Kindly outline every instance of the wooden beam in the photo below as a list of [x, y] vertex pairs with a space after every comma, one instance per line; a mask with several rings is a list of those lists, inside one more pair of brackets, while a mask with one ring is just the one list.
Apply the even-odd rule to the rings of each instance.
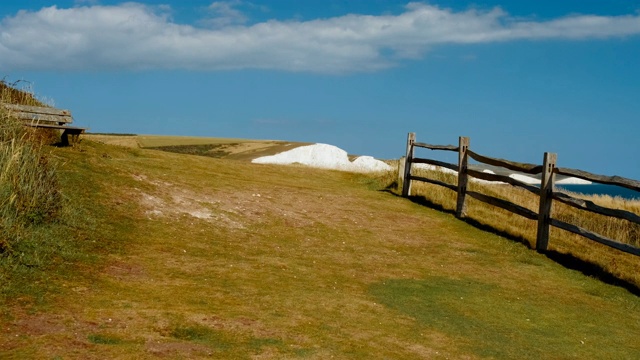
[[507, 160], [495, 158], [488, 157], [481, 155], [469, 150], [467, 155], [478, 162], [485, 163], [491, 165], [503, 167], [512, 170], [525, 173], [532, 174], [537, 174], [542, 172], [542, 166], [538, 165], [515, 162]]
[[538, 214], [528, 209], [508, 201], [472, 191], [468, 191], [466, 194], [476, 199], [497, 207], [504, 209], [531, 220], [537, 220]]
[[68, 110], [49, 107], [31, 106], [5, 103], [1, 103], [2, 106], [10, 110], [18, 112], [22, 112], [42, 114], [50, 115], [65, 116], [71, 116], [71, 112]]
[[457, 185], [453, 185], [437, 180], [426, 178], [425, 177], [413, 176], [412, 174], [411, 179], [413, 180], [420, 181], [437, 185], [450, 189], [453, 191], [457, 191]]
[[424, 164], [428, 164], [445, 168], [453, 170], [457, 172], [458, 170], [458, 165], [444, 162], [436, 160], [419, 158], [413, 158], [412, 163], [416, 164], [420, 163]]
[[553, 153], [544, 153], [543, 170], [541, 182], [538, 218], [538, 223], [536, 245], [536, 250], [539, 252], [543, 252], [547, 250], [549, 238], [549, 229], [551, 214], [552, 196], [554, 184], [554, 168], [556, 167], [557, 159], [557, 155]]
[[640, 216], [634, 213], [628, 211], [603, 207], [600, 206], [590, 201], [572, 197], [566, 194], [559, 192], [553, 192], [552, 196], [554, 199], [576, 208], [607, 216], [619, 218], [638, 224], [640, 224]]
[[622, 243], [590, 231], [572, 224], [569, 224], [553, 218], [549, 220], [551, 225], [576, 234], [580, 235], [589, 239], [619, 250], [635, 255], [640, 256], [640, 248], [635, 247], [629, 244]]
[[12, 104], [5, 103], [1, 103], [1, 106], [9, 110], [11, 116], [20, 120], [27, 122], [37, 123], [42, 122], [48, 122], [60, 124], [68, 123], [72, 123], [73, 119], [69, 110], [57, 109], [56, 108], [32, 106]]
[[467, 190], [468, 180], [467, 170], [468, 168], [468, 160], [467, 151], [469, 147], [470, 141], [469, 137], [459, 137], [458, 166], [458, 190], [456, 210], [456, 217], [461, 218], [466, 217], [466, 208], [465, 199]]
[[72, 116], [62, 116], [41, 114], [18, 112], [11, 112], [10, 115], [11, 116], [28, 123], [38, 123], [42, 122], [55, 123], [72, 123], [73, 121]]
[[575, 177], [594, 182], [610, 185], [615, 185], [623, 187], [640, 192], [640, 181], [630, 179], [618, 176], [606, 176], [593, 174], [585, 171], [573, 169], [565, 168], [558, 168], [554, 171], [558, 174]]
[[458, 147], [451, 145], [435, 145], [424, 143], [416, 142], [415, 141], [414, 146], [418, 147], [425, 148], [432, 150], [440, 150], [458, 152]]
[[535, 186], [527, 184], [516, 179], [509, 177], [509, 176], [486, 173], [471, 169], [467, 169], [467, 173], [473, 177], [484, 180], [496, 182], [502, 182], [507, 183], [511, 185], [523, 188], [535, 194], [535, 195], [539, 195], [539, 188]]
[[54, 129], [69, 130], [73, 132], [77, 132], [84, 133], [89, 128], [83, 128], [64, 125], [52, 124], [37, 124], [25, 123], [24, 126], [38, 128], [45, 128]]
[[402, 190], [402, 196], [406, 197], [410, 196], [411, 190], [411, 166], [414, 154], [414, 145], [416, 137], [416, 133], [408, 133], [407, 140], [406, 152], [404, 174], [404, 180]]
[[398, 168], [398, 175], [397, 186], [397, 190], [402, 191], [401, 188], [403, 186], [404, 182], [406, 158], [407, 157], [403, 156], [399, 159]]

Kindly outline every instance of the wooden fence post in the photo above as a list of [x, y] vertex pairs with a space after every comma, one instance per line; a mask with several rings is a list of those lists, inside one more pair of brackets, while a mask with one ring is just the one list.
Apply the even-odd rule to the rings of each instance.
[[458, 190], [456, 212], [456, 218], [463, 218], [466, 214], [466, 207], [465, 201], [468, 179], [467, 169], [468, 167], [468, 161], [467, 150], [471, 140], [467, 137], [459, 137], [459, 148], [458, 171]]
[[401, 156], [399, 160], [398, 167], [398, 171], [397, 188], [400, 192], [404, 182], [404, 173], [405, 169], [406, 157], [405, 156]]
[[541, 176], [540, 199], [538, 217], [538, 223], [536, 245], [536, 250], [539, 252], [543, 252], [547, 250], [549, 238], [549, 234], [552, 200], [552, 194], [554, 186], [554, 175], [553, 171], [556, 166], [557, 160], [557, 155], [554, 153], [544, 153], [543, 170]]
[[414, 147], [413, 145], [415, 141], [416, 137], [416, 133], [408, 133], [407, 142], [406, 155], [405, 160], [404, 173], [402, 189], [402, 196], [406, 197], [410, 196], [411, 185], [411, 181], [410, 177], [411, 173], [411, 165], [414, 153]]

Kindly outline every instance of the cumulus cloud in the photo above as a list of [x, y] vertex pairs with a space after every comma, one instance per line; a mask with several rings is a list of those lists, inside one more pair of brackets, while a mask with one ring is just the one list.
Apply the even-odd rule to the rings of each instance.
[[201, 23], [215, 28], [221, 28], [232, 25], [244, 24], [248, 21], [248, 17], [240, 10], [237, 8], [244, 3], [239, 0], [234, 0], [232, 1], [219, 1], [211, 3], [208, 7], [208, 11], [213, 15], [209, 18], [202, 20]]
[[54, 6], [35, 11], [22, 11], [0, 21], [0, 68], [7, 70], [27, 70], [152, 69], [187, 69], [212, 71], [245, 68], [334, 73], [361, 71], [374, 71], [394, 66], [400, 62], [423, 57], [430, 48], [443, 44], [469, 44], [523, 40], [565, 39], [569, 40], [631, 36], [640, 34], [640, 15], [611, 16], [573, 15], [546, 21], [533, 21], [514, 18], [499, 8], [485, 11], [475, 9], [458, 12], [422, 3], [409, 3], [402, 13], [390, 15], [366, 15], [352, 14], [331, 18], [306, 21], [274, 20], [248, 25], [247, 19], [237, 8], [239, 0], [213, 2], [209, 8], [215, 15], [207, 21], [215, 27], [175, 23], [169, 15], [170, 9], [130, 3], [113, 6], [82, 6], [65, 9]]
[[99, 0], [75, 0], [74, 3], [76, 5], [95, 5], [99, 4]]

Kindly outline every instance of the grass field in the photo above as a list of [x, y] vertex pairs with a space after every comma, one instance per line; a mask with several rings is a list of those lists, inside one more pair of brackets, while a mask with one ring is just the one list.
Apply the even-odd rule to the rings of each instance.
[[251, 160], [258, 157], [272, 155], [304, 145], [309, 145], [309, 143], [268, 140], [258, 140], [223, 138], [179, 136], [147, 135], [112, 135], [86, 134], [88, 139], [111, 145], [116, 145], [134, 148], [142, 148], [153, 149], [184, 154], [239, 160]]
[[627, 291], [572, 271], [518, 243], [461, 222], [450, 215], [404, 199], [387, 190], [396, 173], [375, 176], [316, 170], [298, 166], [255, 165], [248, 162], [109, 145], [85, 140], [74, 148], [54, 149], [66, 210], [58, 222], [34, 231], [49, 248], [21, 246], [23, 260], [1, 268], [0, 359], [92, 359], [213, 358], [398, 359], [461, 358], [600, 359], [640, 358], [640, 299]]

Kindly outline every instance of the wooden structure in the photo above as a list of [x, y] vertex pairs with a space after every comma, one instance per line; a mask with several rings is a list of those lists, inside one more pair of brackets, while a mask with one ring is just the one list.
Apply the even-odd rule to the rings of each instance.
[[[543, 165], [526, 164], [480, 155], [469, 149], [469, 138], [459, 137], [459, 146], [447, 145], [434, 145], [417, 142], [415, 133], [408, 133], [407, 148], [404, 166], [399, 169], [399, 178], [403, 188], [402, 195], [410, 197], [411, 181], [421, 181], [445, 187], [457, 192], [456, 218], [465, 218], [465, 197], [469, 196], [481, 201], [538, 222], [536, 248], [540, 253], [547, 250], [549, 238], [549, 227], [554, 226], [628, 253], [640, 256], [640, 248], [614, 240], [580, 227], [552, 218], [551, 213], [552, 201], [559, 201], [573, 207], [607, 216], [626, 220], [632, 223], [640, 224], [640, 215], [627, 211], [602, 207], [590, 201], [572, 197], [564, 193], [554, 191], [555, 174], [574, 177], [598, 183], [623, 187], [640, 192], [640, 181], [625, 178], [617, 176], [612, 177], [592, 174], [584, 171], [557, 167], [557, 155], [552, 153], [544, 153]], [[500, 182], [523, 188], [539, 196], [540, 200], [538, 213], [506, 200], [467, 190], [468, 176], [488, 181]], [[529, 174], [541, 174], [541, 187], [530, 185], [508, 176], [482, 172], [468, 168], [468, 157], [478, 162], [501, 167], [517, 172]], [[432, 179], [412, 175], [412, 164], [428, 164], [458, 171], [458, 182], [456, 186]], [[438, 150], [458, 152], [458, 165], [431, 159], [414, 157], [415, 147]]]
[[84, 133], [88, 128], [69, 126], [74, 121], [70, 111], [48, 107], [31, 106], [2, 103], [0, 105], [9, 111], [11, 116], [23, 121], [27, 126], [38, 128], [56, 129], [61, 130], [61, 144], [67, 146], [78, 141], [80, 134]]

